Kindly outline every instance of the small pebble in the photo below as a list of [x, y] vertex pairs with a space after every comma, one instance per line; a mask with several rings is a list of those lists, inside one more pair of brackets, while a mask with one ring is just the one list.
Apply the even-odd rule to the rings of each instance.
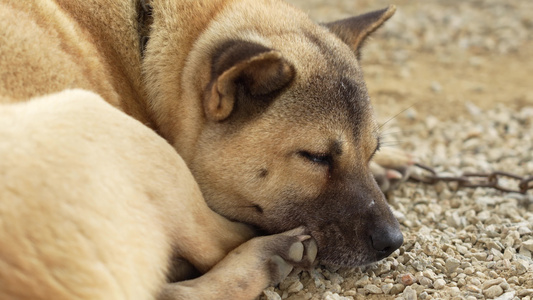
[[364, 288], [368, 293], [373, 294], [379, 294], [383, 293], [382, 289], [379, 287], [373, 284], [368, 284], [370, 285], [366, 285]]
[[424, 291], [422, 292], [418, 295], [418, 298], [423, 300], [428, 298], [429, 295], [428, 292]]
[[274, 291], [268, 289], [263, 291], [264, 296], [266, 296], [266, 300], [280, 300], [282, 299], [280, 295]]
[[526, 235], [532, 234], [533, 233], [531, 229], [529, 227], [523, 226], [518, 228], [518, 232], [521, 236]]
[[517, 276], [513, 276], [508, 279], [507, 280], [508, 283], [511, 284], [517, 285], [519, 284], [519, 280]]
[[523, 247], [528, 250], [528, 251], [533, 252], [533, 239], [530, 240], [522, 242], [522, 247]]
[[381, 286], [381, 288], [382, 292], [385, 294], [390, 294], [392, 289], [394, 285], [392, 283], [388, 283]]
[[501, 286], [503, 290], [508, 290], [510, 288], [510, 284], [506, 282], [502, 282], [500, 285], [500, 288]]
[[513, 249], [515, 248], [508, 248], [504, 251], [503, 258], [509, 260], [513, 259], [514, 255], [516, 252], [517, 251]]
[[395, 295], [399, 294], [404, 291], [405, 287], [403, 284], [399, 283], [398, 284], [394, 284], [390, 291], [390, 294]]
[[289, 286], [287, 290], [289, 294], [290, 293], [296, 293], [302, 290], [303, 288], [303, 284], [299, 281], [298, 281]]
[[417, 294], [415, 290], [410, 287], [412, 286], [407, 286], [409, 287], [406, 287], [402, 294], [403, 296], [406, 300], [417, 300]]
[[505, 280], [502, 278], [495, 278], [497, 279], [488, 280], [484, 281], [482, 286], [483, 290], [484, 290], [492, 286], [501, 284]]
[[448, 272], [450, 273], [455, 272], [455, 271], [460, 265], [460, 261], [454, 258], [448, 258], [446, 261], [445, 266]]
[[521, 289], [523, 290], [519, 290], [516, 295], [519, 297], [523, 297], [533, 295], [533, 289]]
[[443, 289], [446, 285], [446, 281], [443, 279], [437, 279], [433, 284], [434, 288], [438, 290]]
[[480, 293], [482, 292], [481, 288], [476, 285], [468, 284], [470, 285], [466, 285], [465, 290], [466, 288], [466, 291], [474, 293]]
[[479, 253], [473, 253], [470, 255], [480, 261], [486, 261], [488, 255], [486, 254], [488, 253], [483, 252]]
[[355, 282], [355, 286], [358, 287], [362, 287], [370, 283], [369, 277], [366, 275], [365, 275], [359, 279]]
[[515, 296], [516, 292], [515, 291], [511, 291], [511, 292], [504, 293], [504, 294], [496, 298], [493, 299], [495, 300], [513, 300]]
[[448, 294], [453, 297], [459, 296], [461, 293], [460, 289], [457, 287], [451, 287], [447, 289]]
[[415, 277], [411, 274], [402, 274], [400, 278], [400, 282], [405, 286], [407, 286], [412, 285], [415, 281]]
[[341, 296], [339, 294], [330, 292], [329, 291], [325, 293], [322, 299], [325, 300], [351, 300], [351, 299], [347, 297]]
[[458, 252], [464, 255], [467, 253], [468, 253], [468, 248], [462, 245], [457, 245], [456, 248]]
[[430, 279], [426, 277], [423, 276], [419, 279], [418, 280], [419, 284], [425, 286], [425, 287], [429, 287], [432, 283], [431, 279]]
[[499, 296], [503, 294], [504, 291], [503, 290], [499, 285], [495, 285], [483, 290], [483, 295], [484, 295], [488, 298], [494, 298]]
[[516, 268], [515, 273], [515, 275], [521, 275], [527, 272], [530, 264], [523, 260], [517, 260], [512, 263], [515, 267]]

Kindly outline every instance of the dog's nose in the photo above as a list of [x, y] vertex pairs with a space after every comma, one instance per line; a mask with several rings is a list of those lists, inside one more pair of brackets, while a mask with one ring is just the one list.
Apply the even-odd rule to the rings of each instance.
[[370, 236], [372, 247], [376, 250], [378, 261], [388, 256], [397, 249], [403, 244], [403, 236], [401, 232], [398, 228], [377, 230]]

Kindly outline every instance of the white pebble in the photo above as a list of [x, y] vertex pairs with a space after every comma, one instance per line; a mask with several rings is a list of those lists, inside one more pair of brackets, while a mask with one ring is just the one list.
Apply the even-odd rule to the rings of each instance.
[[522, 242], [522, 247], [526, 247], [524, 248], [528, 250], [528, 251], [533, 252], [533, 239], [532, 239]]
[[368, 284], [370, 285], [366, 285], [364, 288], [368, 293], [373, 294], [379, 294], [383, 293], [382, 289], [379, 287], [373, 284]]
[[455, 271], [460, 265], [460, 261], [454, 258], [451, 257], [447, 259], [445, 265], [446, 268], [449, 273], [455, 272]]
[[494, 285], [496, 286], [492, 286], [485, 290], [483, 290], [483, 295], [484, 295], [488, 298], [494, 298], [499, 296], [503, 294], [503, 289], [498, 285]]
[[501, 284], [505, 280], [502, 278], [495, 278], [497, 279], [487, 280], [484, 283], [483, 281], [483, 286], [482, 286], [484, 290], [492, 286]]
[[389, 294], [391, 291], [394, 285], [391, 283], [387, 283], [381, 286], [382, 293], [383, 292], [385, 294]]
[[446, 285], [446, 281], [443, 279], [437, 279], [433, 284], [434, 288], [438, 290], [443, 289]]
[[511, 292], [504, 293], [504, 294], [496, 298], [493, 299], [495, 300], [512, 300], [515, 296], [516, 292], [515, 291], [511, 291]]
[[405, 299], [406, 300], [417, 300], [417, 292], [410, 286], [407, 286], [403, 292], [403, 296]]
[[280, 300], [282, 299], [280, 295], [277, 293], [271, 290], [267, 290], [269, 289], [265, 290], [264, 289], [263, 293], [266, 297], [267, 300]]

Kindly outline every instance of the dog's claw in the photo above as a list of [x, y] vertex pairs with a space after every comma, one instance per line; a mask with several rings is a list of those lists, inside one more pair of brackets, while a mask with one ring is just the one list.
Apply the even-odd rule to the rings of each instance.
[[301, 242], [302, 242], [307, 240], [311, 238], [311, 236], [309, 235], [302, 235], [298, 236], [298, 237]]
[[307, 258], [311, 265], [315, 262], [317, 255], [318, 251], [318, 247], [316, 241], [313, 239], [309, 239], [311, 240], [307, 240], [304, 244], [307, 251], [306, 250], [306, 254]]

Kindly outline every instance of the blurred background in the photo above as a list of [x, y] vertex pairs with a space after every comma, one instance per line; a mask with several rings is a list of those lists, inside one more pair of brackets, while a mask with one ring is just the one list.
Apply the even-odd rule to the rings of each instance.
[[413, 106], [404, 116], [408, 118], [414, 114], [435, 115], [440, 119], [454, 119], [474, 108], [489, 109], [502, 105], [516, 109], [533, 105], [533, 1], [521, 0], [428, 0], [420, 1], [346, 0], [287, 0], [307, 12], [315, 21], [326, 22], [386, 7], [389, 3], [397, 6], [397, 12], [387, 23], [374, 34], [363, 50], [363, 68], [369, 89], [379, 116], [386, 119], [407, 108]]

